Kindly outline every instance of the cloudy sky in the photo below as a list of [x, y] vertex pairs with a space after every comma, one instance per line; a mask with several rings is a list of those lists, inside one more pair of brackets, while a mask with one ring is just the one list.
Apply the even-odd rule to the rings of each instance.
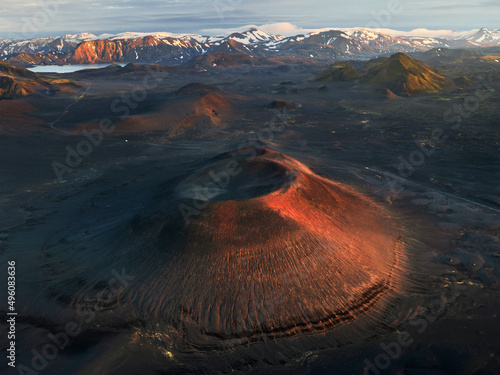
[[307, 0], [0, 0], [0, 37], [33, 36], [50, 36], [68, 33], [91, 32], [97, 35], [104, 33], [115, 33], [127, 31], [189, 33], [206, 33], [216, 30], [238, 28], [244, 25], [256, 25], [271, 24], [269, 31], [292, 33], [295, 25], [299, 28], [310, 29], [333, 27], [370, 27], [389, 28], [408, 31], [416, 28], [466, 30], [483, 27], [500, 28], [500, 0], [463, 1], [459, 0]]

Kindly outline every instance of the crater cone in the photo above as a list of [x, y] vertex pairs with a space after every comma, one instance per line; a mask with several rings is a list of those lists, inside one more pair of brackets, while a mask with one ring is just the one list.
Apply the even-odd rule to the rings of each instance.
[[[401, 252], [399, 234], [389, 214], [381, 207], [350, 188], [317, 175], [300, 162], [274, 151], [250, 148], [220, 155], [185, 177], [165, 185], [153, 199], [155, 210], [146, 209], [133, 220], [135, 242], [147, 236], [157, 250], [157, 268], [161, 268], [162, 277], [152, 274], [149, 281], [142, 284], [139, 312], [148, 321], [161, 321], [182, 329], [188, 340], [199, 343], [209, 339], [255, 338], [263, 335], [277, 337], [324, 329], [353, 321], [381, 306], [385, 296], [398, 284]], [[163, 197], [176, 195], [176, 204], [169, 203], [170, 210], [165, 209], [160, 202]]]

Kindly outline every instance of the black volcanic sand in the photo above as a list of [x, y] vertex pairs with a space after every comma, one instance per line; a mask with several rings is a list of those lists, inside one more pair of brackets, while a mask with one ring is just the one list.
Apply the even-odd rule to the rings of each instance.
[[[197, 103], [197, 112], [186, 122], [195, 136], [152, 126], [146, 131], [118, 127], [58, 181], [50, 163], [65, 161], [68, 145], [74, 149], [83, 138], [82, 129], [92, 130], [100, 118], [109, 117], [116, 125], [123, 121], [109, 109], [112, 102], [141, 84], [145, 72], [119, 74], [102, 72], [70, 75], [88, 92], [75, 104], [75, 97], [31, 98], [0, 106], [0, 175], [1, 187], [0, 254], [2, 265], [13, 258], [17, 264], [17, 364], [31, 366], [33, 349], [41, 353], [51, 334], [63, 333], [68, 322], [75, 322], [80, 331], [40, 373], [61, 374], [198, 374], [238, 373], [261, 374], [388, 374], [497, 374], [499, 366], [500, 189], [499, 185], [498, 72], [493, 74], [493, 93], [455, 129], [443, 121], [443, 112], [474, 94], [482, 67], [447, 67], [451, 79], [467, 74], [473, 83], [472, 87], [438, 95], [388, 101], [373, 91], [365, 91], [354, 82], [328, 84], [328, 91], [306, 80], [326, 67], [295, 64], [286, 67], [191, 70], [159, 73], [164, 81], [130, 112], [144, 126], [177, 103]], [[423, 161], [412, 170], [397, 169], [401, 157], [406, 160], [441, 127], [447, 139], [427, 150]], [[198, 100], [205, 94], [222, 98], [229, 111], [205, 121], [220, 102]], [[294, 106], [284, 111], [273, 111], [268, 105], [279, 99]], [[238, 169], [226, 185], [213, 179]], [[0, 300], [7, 301], [5, 277], [0, 286]], [[129, 276], [120, 283], [115, 280], [123, 272]], [[2, 373], [18, 373], [3, 366]]]

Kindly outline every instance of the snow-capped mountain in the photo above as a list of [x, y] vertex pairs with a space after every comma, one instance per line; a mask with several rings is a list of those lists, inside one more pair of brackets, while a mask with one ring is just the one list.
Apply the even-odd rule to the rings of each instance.
[[391, 36], [367, 29], [355, 29], [346, 31], [345, 32], [350, 38], [370, 47], [381, 50], [390, 49], [394, 51], [398, 49], [401, 51], [410, 49], [431, 48], [436, 45], [441, 45], [441, 41], [435, 38], [423, 37], [401, 37]]
[[61, 37], [63, 39], [67, 40], [76, 41], [80, 42], [86, 40], [92, 40], [97, 39], [99, 38], [95, 35], [91, 33], [78, 33], [78, 34], [71, 35], [73, 34], [67, 34]]
[[462, 33], [460, 35], [457, 39], [460, 40], [466, 40], [477, 45], [500, 45], [500, 29], [490, 30], [487, 28], [482, 28], [478, 30], [474, 30], [470, 32]]
[[256, 28], [250, 28], [249, 30], [242, 32], [236, 32], [229, 35], [225, 40], [234, 40], [240, 43], [253, 46], [268, 46], [275, 45], [285, 38], [282, 36], [269, 34], [263, 31]]
[[121, 33], [114, 35], [110, 36], [106, 38], [101, 38], [99, 39], [114, 40], [126, 40], [142, 38], [149, 36], [150, 36], [154, 37], [158, 39], [162, 39], [170, 37], [174, 36], [173, 35], [172, 33], [164, 32], [149, 33], [127, 32], [123, 32], [125, 33]]
[[458, 47], [472, 46], [472, 44], [466, 41], [461, 41], [458, 46], [450, 40], [425, 37], [399, 37], [388, 35], [368, 29], [353, 29], [341, 31], [339, 30], [334, 30], [319, 32], [312, 32], [308, 34], [285, 38], [276, 43], [273, 49], [278, 54], [282, 54], [314, 57], [351, 58], [370, 57], [401, 52], [412, 52], [425, 51], [432, 48], [439, 47], [449, 48], [453, 46]]
[[90, 33], [81, 33], [73, 35], [69, 34], [57, 37], [44, 37], [25, 40], [7, 39], [0, 39], [0, 57], [12, 55], [25, 52], [30, 53], [41, 53], [46, 54], [50, 53], [57, 54], [66, 54], [74, 50], [78, 44], [86, 40], [97, 39], [98, 37]]
[[159, 39], [153, 36], [143, 36], [145, 37], [120, 39], [111, 38], [104, 40], [88, 40], [81, 43], [71, 52], [67, 56], [66, 61], [72, 64], [84, 64], [118, 62], [145, 62], [169, 65], [174, 64], [178, 64], [205, 53], [210, 49], [210, 45], [199, 43], [192, 39], [180, 39], [167, 36], [163, 39]]
[[408, 32], [399, 32], [392, 30], [378, 30], [358, 28], [337, 30], [315, 31], [288, 37], [271, 34], [252, 26], [249, 30], [227, 33], [223, 36], [204, 36], [196, 34], [175, 34], [167, 32], [144, 33], [126, 32], [112, 35], [104, 34], [97, 36], [90, 33], [68, 34], [58, 37], [50, 37], [25, 40], [0, 39], [0, 57], [20, 65], [56, 63], [88, 63], [129, 62], [171, 64], [179, 64], [199, 55], [216, 52], [231, 53], [244, 53], [253, 56], [285, 56], [335, 58], [368, 58], [400, 52], [412, 52], [425, 51], [435, 48], [461, 48], [500, 45], [500, 30], [478, 29], [465, 32], [440, 31], [433, 34], [432, 31], [421, 29], [425, 36], [413, 35]]

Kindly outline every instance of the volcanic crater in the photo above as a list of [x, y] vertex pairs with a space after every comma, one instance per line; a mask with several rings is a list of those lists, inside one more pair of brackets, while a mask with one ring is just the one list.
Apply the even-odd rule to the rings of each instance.
[[[360, 317], [382, 308], [386, 299], [400, 284], [403, 265], [403, 242], [393, 219], [384, 208], [350, 188], [317, 175], [297, 160], [275, 151], [259, 148], [245, 148], [219, 155], [185, 176], [165, 184], [151, 197], [152, 201], [132, 221], [134, 243], [148, 240], [147, 246], [154, 246], [160, 259], [154, 260], [163, 275], [160, 279], [154, 274], [142, 283], [141, 294], [135, 296], [137, 312], [145, 321], [162, 322], [180, 329], [188, 342], [204, 346], [211, 337], [218, 340], [241, 339], [245, 342], [266, 336], [274, 338], [313, 332], [352, 322]], [[176, 197], [175, 202], [168, 198], [168, 205], [161, 202], [163, 197]]]

